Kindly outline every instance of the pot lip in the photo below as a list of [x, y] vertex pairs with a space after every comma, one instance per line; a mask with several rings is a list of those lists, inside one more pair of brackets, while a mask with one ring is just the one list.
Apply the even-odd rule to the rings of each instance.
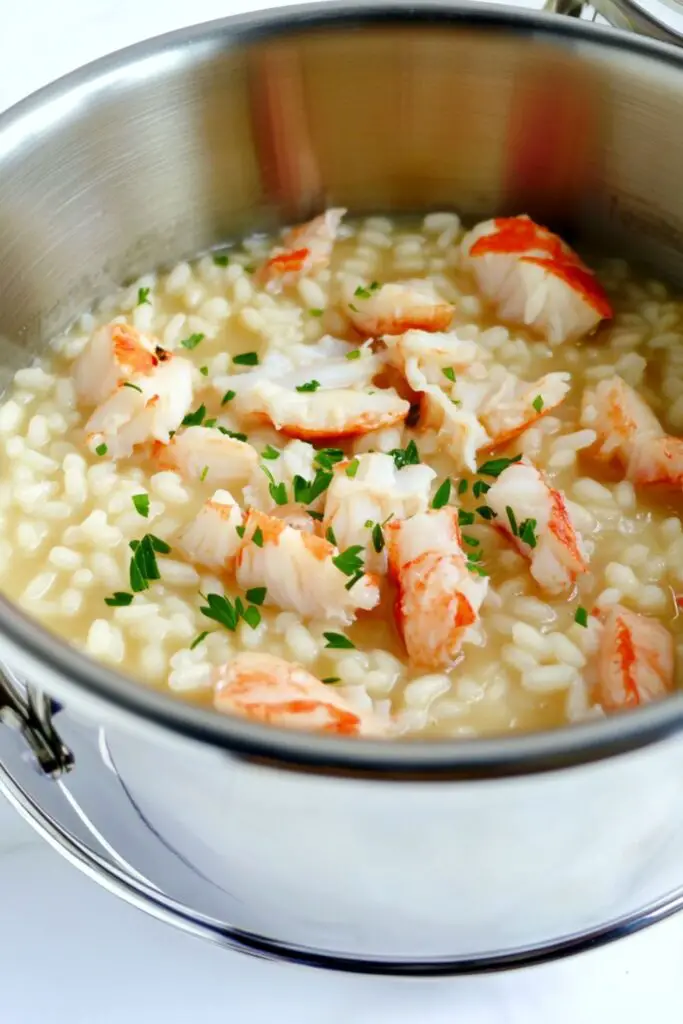
[[[5, 597], [0, 597], [0, 639], [39, 675], [44, 674], [61, 689], [89, 696], [147, 725], [226, 752], [282, 768], [385, 779], [444, 780], [494, 778], [563, 769], [630, 752], [671, 736], [683, 730], [683, 692], [633, 712], [547, 731], [479, 739], [383, 742], [345, 739], [290, 731], [213, 713], [148, 688], [85, 656], [29, 618]], [[410, 0], [394, 0], [388, 5], [376, 1], [368, 4], [315, 3], [233, 16], [181, 29], [133, 45], [92, 62], [54, 81], [0, 114], [0, 153], [3, 135], [22, 139], [22, 127], [32, 135], [45, 107], [79, 92], [106, 89], [109, 76], [144, 60], [201, 46], [247, 45], [257, 40], [285, 36], [294, 32], [383, 26], [456, 24], [503, 29], [552, 39], [564, 36], [590, 46], [627, 51], [683, 66], [683, 55], [675, 46], [568, 18], [490, 4], [430, 0], [417, 6]]]

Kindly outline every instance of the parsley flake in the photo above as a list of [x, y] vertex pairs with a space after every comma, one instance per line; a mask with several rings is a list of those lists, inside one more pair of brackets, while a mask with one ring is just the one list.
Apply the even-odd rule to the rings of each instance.
[[315, 380], [310, 381], [296, 387], [296, 391], [301, 393], [314, 392], [318, 390], [321, 386], [319, 381]]
[[355, 649], [355, 644], [347, 637], [345, 635], [333, 632], [326, 632], [322, 634], [327, 642], [325, 647], [329, 649]]
[[459, 526], [468, 526], [473, 524], [475, 520], [475, 516], [474, 513], [465, 510], [461, 508], [458, 511], [458, 522]]
[[254, 352], [245, 352], [232, 357], [232, 361], [237, 365], [253, 366], [258, 365], [259, 361], [258, 353]]
[[207, 377], [209, 373], [209, 369], [208, 366], [201, 366], [199, 369], [200, 374], [206, 377]]
[[334, 465], [345, 458], [345, 454], [341, 449], [325, 448], [317, 451], [313, 461], [327, 471], [331, 471]]
[[228, 390], [223, 396], [221, 400], [221, 406], [225, 405], [231, 401], [236, 397], [236, 391]]
[[334, 684], [340, 682], [340, 677], [326, 677], [320, 680], [325, 684]]
[[325, 535], [325, 539], [331, 544], [336, 547], [337, 545], [337, 541], [332, 527], [331, 526], [326, 529]]
[[587, 629], [588, 621], [588, 615], [587, 611], [583, 606], [579, 606], [575, 612], [574, 621], [578, 624]]
[[261, 454], [261, 457], [270, 460], [275, 460], [279, 458], [281, 454], [279, 450], [268, 444]]
[[261, 528], [257, 527], [253, 534], [251, 538], [253, 542], [257, 547], [262, 548], [263, 546], [263, 533]]
[[113, 607], [122, 607], [129, 606], [133, 600], [133, 594], [125, 592], [114, 592], [111, 597], [106, 597], [104, 600], [106, 605]]
[[485, 494], [489, 491], [491, 485], [487, 484], [486, 482], [481, 480], [476, 480], [473, 485], [473, 494], [476, 500], [482, 495]]
[[510, 506], [506, 506], [505, 510], [507, 515], [511, 531], [514, 537], [519, 537], [519, 530], [515, 515], [513, 510]]
[[519, 539], [533, 549], [537, 546], [537, 539], [535, 533], [537, 522], [535, 519], [530, 518], [523, 521], [519, 530]]
[[476, 538], [469, 535], [463, 534], [462, 537], [464, 543], [471, 547], [477, 547], [481, 544], [480, 540]]
[[395, 465], [398, 470], [405, 466], [410, 465], [420, 464], [420, 456], [415, 441], [412, 439], [404, 449], [392, 449], [389, 453], [394, 460]]
[[138, 289], [137, 301], [137, 305], [150, 304], [151, 306], [151, 302], [149, 298], [150, 291], [150, 287], [142, 287]]
[[454, 369], [451, 367], [442, 368], [442, 373], [450, 382], [454, 383], [456, 379]]
[[477, 508], [476, 511], [484, 520], [490, 521], [496, 517], [496, 513], [488, 506], [484, 505]]
[[132, 496], [132, 502], [136, 510], [142, 517], [147, 518], [149, 515], [150, 502], [149, 495], [145, 493], [141, 493]]
[[312, 308], [308, 311], [310, 316], [318, 318], [323, 316], [325, 310], [318, 308]]
[[250, 605], [241, 612], [241, 616], [246, 623], [253, 629], [256, 629], [261, 621], [261, 614], [257, 607]]
[[180, 342], [181, 346], [188, 350], [192, 350], [198, 346], [203, 341], [206, 336], [202, 333], [194, 333]]
[[243, 442], [247, 442], [247, 435], [243, 433], [239, 432], [233, 432], [222, 426], [218, 426], [218, 430], [224, 435], [236, 440]]
[[235, 527], [236, 531], [236, 532], [240, 538], [243, 538], [245, 533], [245, 528], [243, 525], [239, 525]]
[[267, 592], [267, 587], [258, 587], [247, 590], [245, 595], [248, 602], [255, 605], [262, 605], [265, 599]]
[[208, 474], [209, 470], [209, 466], [205, 465], [202, 470], [200, 476], [200, 482], [204, 482]]
[[507, 468], [511, 465], [518, 462], [522, 459], [522, 455], [520, 454], [510, 458], [503, 457], [487, 461], [478, 468], [477, 472], [482, 475], [490, 476], [496, 478]]
[[136, 391], [142, 394], [142, 389], [134, 383], [130, 382], [124, 382], [122, 386]]
[[198, 426], [202, 424], [206, 415], [206, 408], [204, 404], [201, 404], [197, 409], [187, 414], [182, 421], [182, 426]]
[[371, 537], [375, 552], [379, 554], [385, 548], [385, 540], [381, 523], [375, 523], [372, 529]]
[[437, 490], [432, 500], [431, 507], [434, 509], [440, 509], [448, 503], [451, 491], [451, 482], [450, 478], [446, 478]]
[[359, 464], [358, 458], [354, 458], [348, 465], [345, 470], [347, 477], [352, 478], [356, 476], [358, 470]]
[[532, 405], [535, 411], [539, 414], [542, 412], [544, 405], [544, 401], [542, 395], [538, 394], [533, 400]]
[[211, 631], [203, 631], [193, 640], [191, 644], [189, 649], [193, 650], [200, 644], [204, 641]]
[[99, 456], [103, 456], [107, 454], [108, 448], [106, 444], [102, 443], [95, 448], [95, 453]]
[[206, 617], [220, 624], [233, 633], [237, 627], [239, 616], [235, 605], [227, 597], [214, 593], [210, 593], [206, 598], [207, 604], [200, 607], [200, 612]]
[[365, 299], [371, 298], [371, 294], [370, 290], [360, 285], [354, 290], [354, 297]]
[[364, 550], [363, 545], [353, 545], [343, 551], [338, 555], [332, 558], [333, 563], [345, 576], [351, 576], [363, 570], [363, 558], [361, 554]]
[[457, 490], [457, 494], [461, 496], [466, 493], [468, 488], [468, 481], [464, 478], [459, 481]]
[[324, 518], [322, 513], [313, 510], [307, 509], [307, 513], [313, 520], [321, 522]]
[[353, 349], [345, 354], [345, 358], [350, 361], [360, 358], [361, 354], [361, 349]]
[[213, 261], [216, 266], [224, 267], [229, 264], [229, 254], [213, 254]]

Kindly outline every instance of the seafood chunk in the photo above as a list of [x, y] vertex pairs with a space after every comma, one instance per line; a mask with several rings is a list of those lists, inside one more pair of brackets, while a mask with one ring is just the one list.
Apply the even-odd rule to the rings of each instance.
[[193, 426], [182, 429], [167, 445], [157, 447], [155, 454], [158, 468], [178, 471], [187, 479], [197, 479], [215, 486], [243, 483], [249, 479], [258, 464], [258, 457], [254, 448], [246, 442], [227, 436], [216, 429], [199, 426]]
[[234, 569], [235, 557], [242, 542], [236, 529], [243, 523], [243, 514], [238, 504], [227, 490], [217, 490], [203, 506], [193, 520], [178, 533], [173, 547], [182, 553], [187, 560], [194, 564], [222, 572], [230, 572]]
[[465, 265], [473, 271], [479, 287], [487, 299], [493, 302], [502, 319], [528, 326], [540, 332], [552, 346], [584, 335], [595, 329], [601, 320], [612, 316], [612, 309], [606, 294], [592, 273], [560, 238], [524, 216], [500, 218], [480, 223], [463, 239], [462, 248]]
[[389, 520], [401, 520], [427, 510], [431, 485], [437, 474], [430, 467], [422, 464], [405, 466], [398, 470], [393, 458], [386, 454], [373, 453], [358, 456], [356, 474], [350, 478], [345, 471], [346, 462], [339, 465], [327, 492], [325, 507], [324, 529], [332, 529], [337, 545], [344, 548], [359, 544], [365, 549], [365, 568], [377, 572], [386, 572], [386, 556], [382, 524]]
[[561, 404], [570, 390], [571, 382], [570, 374], [563, 372], [552, 372], [531, 383], [521, 380], [511, 373], [506, 374], [500, 386], [487, 397], [478, 417], [492, 440], [488, 447], [500, 446], [507, 443], [522, 433], [537, 421]]
[[241, 412], [266, 420], [287, 436], [302, 439], [338, 439], [357, 436], [403, 421], [411, 406], [390, 389], [345, 390], [335, 389], [306, 392], [291, 391], [270, 381], [261, 381], [241, 399], [239, 408]]
[[411, 281], [385, 284], [375, 288], [347, 279], [342, 289], [345, 313], [358, 332], [367, 337], [401, 334], [412, 329], [433, 332], [446, 331], [453, 317], [454, 309], [439, 296], [430, 281]]
[[219, 712], [239, 715], [272, 725], [311, 731], [352, 736], [379, 734], [382, 730], [369, 713], [360, 714], [330, 685], [326, 685], [302, 667], [275, 656], [267, 654], [244, 652], [217, 669], [214, 674], [214, 706]]
[[674, 666], [672, 636], [663, 624], [657, 620], [616, 605], [607, 612], [601, 638], [599, 656], [599, 680], [596, 693], [597, 700], [607, 711], [637, 706], [665, 696], [674, 686], [673, 674]]
[[551, 487], [535, 467], [523, 462], [508, 465], [491, 486], [486, 497], [488, 504], [497, 515], [496, 525], [530, 561], [530, 572], [541, 588], [552, 594], [560, 593], [573, 585], [578, 575], [586, 572], [588, 567], [581, 536], [574, 526], [563, 493]]
[[386, 528], [390, 571], [398, 586], [395, 616], [410, 660], [413, 664], [435, 669], [448, 667], [454, 663], [464, 642], [479, 642], [479, 634], [475, 627], [479, 617], [479, 610], [488, 589], [488, 579], [471, 572], [461, 545], [457, 510], [452, 507], [420, 513], [403, 521], [389, 523]]
[[74, 381], [78, 398], [84, 404], [97, 405], [104, 401], [121, 383], [137, 376], [151, 374], [160, 361], [154, 350], [154, 344], [142, 335], [133, 327], [125, 323], [111, 323], [97, 330], [74, 364]]
[[[296, 439], [287, 442], [275, 459], [265, 459], [258, 463], [248, 484], [243, 490], [244, 500], [248, 505], [274, 515], [281, 506], [275, 501], [272, 491], [273, 486], [283, 485], [288, 504], [293, 503], [295, 494], [294, 482], [295, 478], [307, 482], [315, 479], [317, 468], [315, 462], [317, 451], [311, 444]], [[314, 510], [321, 509], [324, 501], [324, 491], [315, 500], [306, 506]], [[301, 513], [301, 503], [296, 506]]]
[[377, 579], [359, 570], [355, 582], [351, 584], [353, 577], [337, 566], [333, 560], [340, 555], [338, 549], [322, 538], [300, 531], [278, 519], [252, 509], [247, 515], [243, 545], [237, 560], [236, 580], [243, 589], [267, 587], [266, 603], [297, 612], [304, 617], [322, 619], [347, 625], [354, 620], [356, 610], [371, 610], [378, 603], [380, 595]]
[[116, 459], [130, 456], [135, 448], [147, 442], [159, 442], [166, 444], [189, 410], [192, 402], [192, 366], [187, 360], [164, 353], [165, 358], [147, 375], [137, 374], [128, 381], [117, 386], [116, 390], [95, 409], [84, 428], [91, 448], [104, 444], [109, 457]]
[[683, 439], [667, 435], [656, 416], [638, 393], [619, 377], [615, 377], [599, 382], [594, 391], [584, 393], [582, 420], [586, 425], [590, 424], [598, 433], [599, 446], [596, 453], [599, 458], [615, 460], [622, 465], [628, 478], [638, 484], [659, 484], [674, 487], [683, 486]]
[[275, 250], [260, 272], [261, 280], [265, 281], [268, 290], [279, 291], [284, 286], [294, 283], [302, 276], [314, 273], [328, 266], [339, 227], [346, 210], [342, 208], [332, 208], [305, 224], [294, 227], [284, 237], [282, 247]]

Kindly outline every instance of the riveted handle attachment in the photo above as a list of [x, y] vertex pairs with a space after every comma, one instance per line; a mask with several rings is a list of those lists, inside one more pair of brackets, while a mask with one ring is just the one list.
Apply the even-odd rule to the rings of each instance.
[[28, 685], [21, 683], [5, 665], [0, 670], [0, 721], [20, 732], [34, 756], [40, 771], [52, 778], [58, 778], [73, 767], [74, 761], [72, 753], [62, 741], [54, 727], [52, 719], [57, 706], [52, 700]]

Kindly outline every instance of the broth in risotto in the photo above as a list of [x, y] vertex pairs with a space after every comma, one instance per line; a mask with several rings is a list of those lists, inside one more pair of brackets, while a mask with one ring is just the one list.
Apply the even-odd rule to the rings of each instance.
[[679, 685], [683, 655], [683, 538], [680, 495], [683, 478], [683, 426], [683, 303], [617, 259], [590, 270], [561, 239], [524, 216], [486, 221], [467, 232], [453, 213], [431, 214], [418, 224], [375, 217], [355, 224], [333, 209], [275, 239], [262, 237], [139, 280], [79, 319], [34, 366], [19, 371], [1, 407], [0, 588], [40, 622], [84, 651], [141, 681], [224, 712], [290, 727], [350, 735], [457, 737], [550, 727], [657, 700]]

